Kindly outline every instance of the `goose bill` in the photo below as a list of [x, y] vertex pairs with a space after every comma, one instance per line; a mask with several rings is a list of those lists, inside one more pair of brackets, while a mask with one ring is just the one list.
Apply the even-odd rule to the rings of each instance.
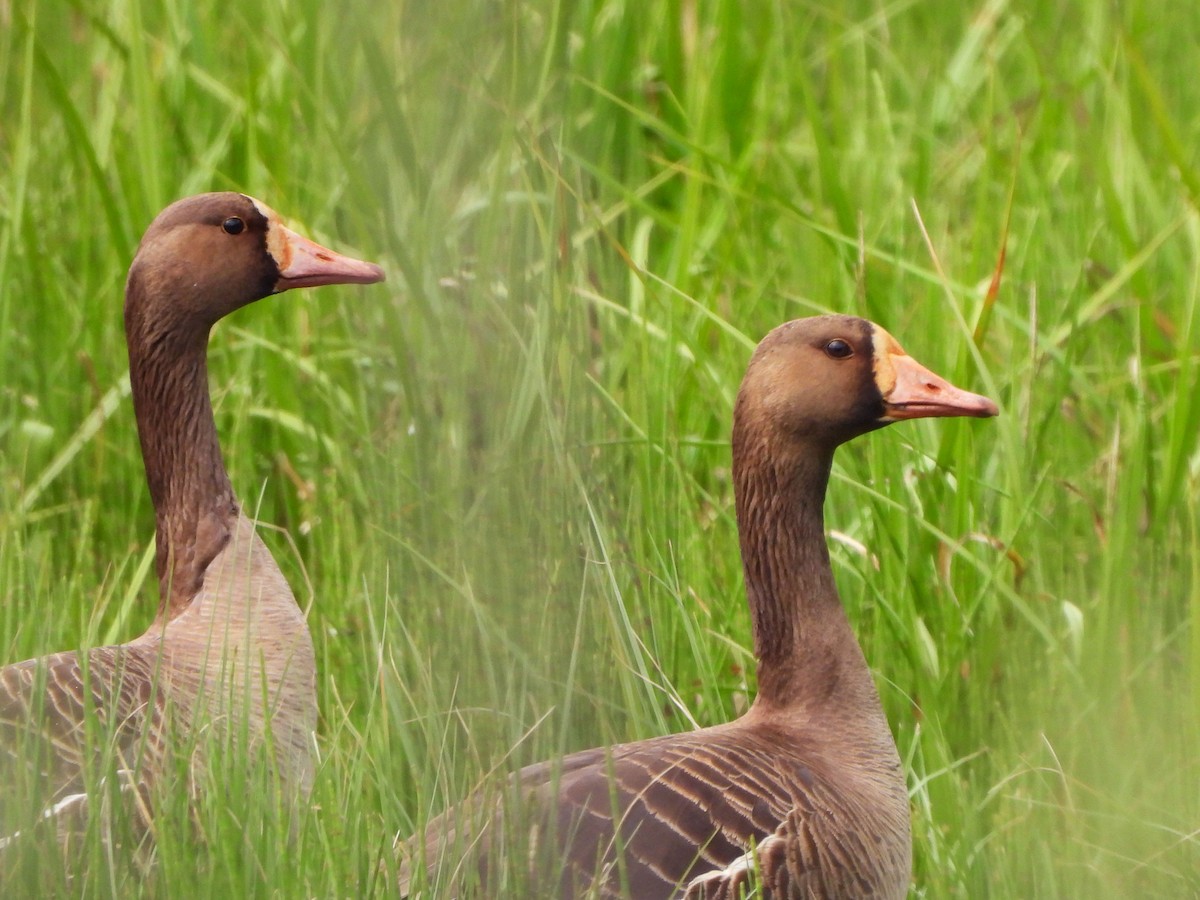
[[948, 417], [955, 416], [990, 417], [998, 414], [998, 406], [989, 398], [960, 389], [918, 363], [909, 355], [892, 355], [891, 362], [895, 377], [893, 387], [884, 394], [885, 422], [926, 417]]
[[336, 284], [368, 284], [383, 281], [385, 277], [383, 270], [377, 265], [345, 256], [323, 246], [274, 221], [270, 227], [280, 232], [283, 259], [275, 258], [281, 272], [275, 286], [276, 293], [296, 288]]

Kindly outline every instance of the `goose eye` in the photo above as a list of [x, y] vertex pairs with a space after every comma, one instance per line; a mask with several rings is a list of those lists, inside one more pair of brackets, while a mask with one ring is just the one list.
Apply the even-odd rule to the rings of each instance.
[[845, 359], [853, 355], [853, 350], [849, 343], [841, 339], [833, 339], [826, 344], [824, 349], [827, 355], [835, 359]]
[[240, 234], [245, 228], [245, 223], [241, 218], [235, 217], [229, 217], [222, 224], [222, 228], [227, 234], [234, 235]]

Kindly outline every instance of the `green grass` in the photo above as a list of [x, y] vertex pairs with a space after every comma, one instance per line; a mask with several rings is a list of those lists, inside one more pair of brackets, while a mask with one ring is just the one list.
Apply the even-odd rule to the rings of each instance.
[[[388, 896], [377, 868], [391, 844], [495, 773], [570, 750], [730, 719], [754, 691], [728, 471], [731, 402], [753, 342], [784, 319], [832, 309], [875, 318], [931, 369], [1001, 402], [999, 420], [904, 423], [840, 453], [828, 509], [835, 569], [908, 767], [914, 812], [916, 897], [1178, 897], [1200, 894], [1200, 391], [1200, 216], [1200, 24], [1187, 4], [861, 2], [842, 4], [524, 0], [423, 4], [12, 2], [0, 17], [0, 662], [137, 635], [156, 604], [146, 551], [153, 529], [126, 389], [120, 290], [139, 234], [162, 205], [189, 192], [232, 187], [259, 196], [318, 239], [385, 264], [387, 286], [285, 294], [223, 322], [212, 340], [212, 384], [226, 457], [242, 500], [283, 532], [266, 536], [308, 612], [320, 663], [322, 761], [311, 804], [293, 828], [254, 771], [221, 773], [190, 822], [187, 802], [167, 805], [153, 868], [91, 835], [73, 885], [48, 853], [22, 870], [27, 892], [108, 896]], [[1000, 291], [986, 290], [1006, 247]]]

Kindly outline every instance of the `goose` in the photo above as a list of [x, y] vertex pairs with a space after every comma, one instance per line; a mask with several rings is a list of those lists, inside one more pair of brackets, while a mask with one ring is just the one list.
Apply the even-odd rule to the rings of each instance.
[[[401, 893], [412, 895], [419, 867], [443, 895], [733, 900], [754, 886], [770, 898], [904, 898], [911, 876], [910, 814], [904, 772], [870, 672], [838, 596], [824, 533], [823, 506], [835, 448], [855, 437], [903, 419], [940, 416], [992, 417], [999, 411], [991, 400], [955, 387], [914, 361], [884, 329], [864, 319], [833, 315], [793, 320], [771, 331], [755, 349], [735, 402], [732, 448], [736, 515], [757, 668], [758, 692], [749, 710], [732, 723], [580, 752], [518, 771], [498, 802], [480, 795], [430, 821], [424, 833], [399, 844]], [[497, 864], [506, 853], [529, 862]]]
[[44, 656], [0, 667], [0, 793], [19, 791], [0, 805], [0, 847], [8, 846], [25, 828], [49, 820], [62, 838], [88, 814], [87, 787], [112, 764], [123, 792], [133, 791], [143, 818], [156, 780], [172, 765], [174, 751], [186, 753], [194, 790], [213, 740], [243, 735], [250, 751], [268, 749], [280, 781], [298, 797], [308, 793], [313, 777], [313, 745], [317, 713], [314, 650], [305, 619], [285, 579], [236, 497], [222, 459], [207, 382], [207, 344], [211, 328], [221, 318], [264, 297], [294, 288], [343, 283], [369, 284], [385, 279], [379, 266], [337, 254], [289, 229], [270, 207], [241, 193], [223, 192], [186, 197], [163, 209], [146, 230], [128, 272], [124, 309], [131, 390], [146, 477], [155, 513], [156, 569], [160, 598], [156, 617], [144, 634], [125, 644]]

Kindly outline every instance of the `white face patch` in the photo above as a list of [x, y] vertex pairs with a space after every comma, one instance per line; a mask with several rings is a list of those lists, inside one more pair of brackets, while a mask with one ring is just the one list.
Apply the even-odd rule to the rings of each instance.
[[878, 326], [874, 326], [872, 333], [873, 363], [873, 373], [876, 384], [882, 396], [886, 399], [895, 388], [897, 377], [892, 358], [898, 356], [907, 356], [906, 352], [890, 334]]
[[291, 246], [284, 232], [282, 220], [270, 207], [255, 198], [246, 195], [259, 213], [267, 220], [266, 247], [281, 273], [289, 266], [291, 261]]

